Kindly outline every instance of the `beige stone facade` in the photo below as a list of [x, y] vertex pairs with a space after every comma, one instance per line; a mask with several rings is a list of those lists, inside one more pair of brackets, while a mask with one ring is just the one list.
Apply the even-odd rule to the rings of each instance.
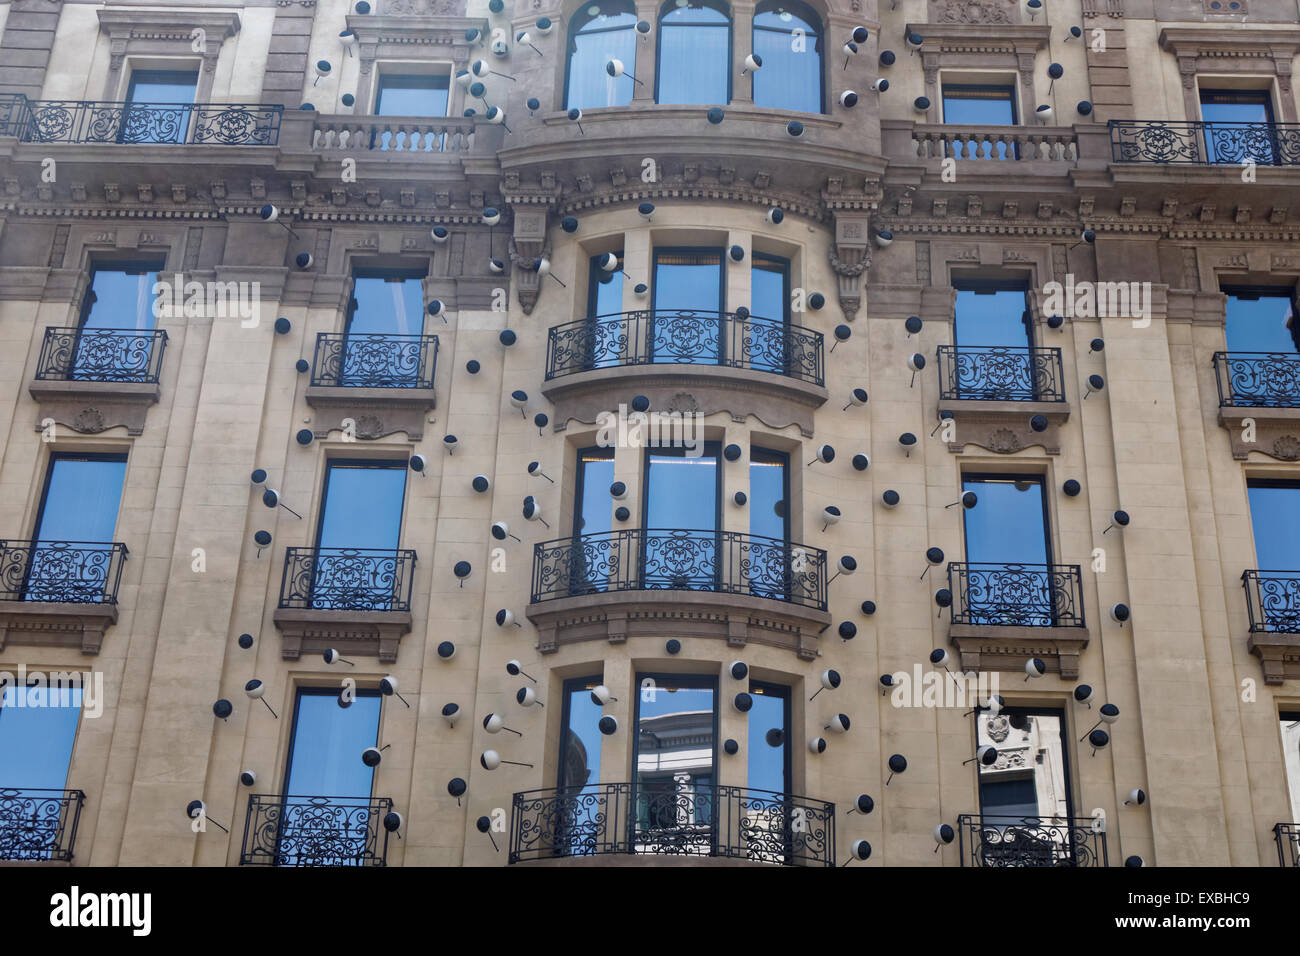
[[[297, 690], [396, 677], [403, 698], [384, 696], [372, 792], [402, 813], [401, 839], [385, 839], [387, 866], [508, 866], [514, 794], [557, 787], [565, 679], [599, 675], [619, 730], [598, 740], [600, 785], [634, 779], [639, 674], [694, 674], [717, 678], [714, 786], [747, 786], [746, 718], [729, 701], [747, 688], [728, 671], [740, 659], [753, 679], [790, 688], [788, 790], [835, 805], [833, 839], [818, 862], [844, 863], [854, 840], [870, 841], [870, 866], [960, 866], [976, 862], [970, 830], [935, 854], [934, 828], [980, 812], [977, 719], [964, 707], [893, 707], [879, 680], [949, 651], [949, 671], [996, 671], [1007, 706], [1060, 711], [1064, 789], [1037, 784], [1076, 819], [1097, 820], [1108, 864], [1277, 866], [1275, 825], [1297, 820], [1296, 738], [1281, 718], [1300, 709], [1300, 634], [1252, 633], [1241, 573], [1256, 566], [1246, 479], [1300, 477], [1294, 409], [1221, 409], [1214, 354], [1225, 350], [1225, 284], [1295, 288], [1300, 276], [1300, 130], [1291, 76], [1300, 52], [1300, 26], [1290, 0], [1197, 0], [1067, 0], [1036, 16], [1013, 0], [811, 0], [823, 24], [825, 113], [803, 115], [754, 104], [745, 67], [755, 3], [732, 3], [731, 100], [717, 125], [701, 107], [655, 104], [656, 28], [638, 42], [632, 103], [584, 110], [581, 133], [563, 110], [569, 2], [376, 0], [370, 14], [343, 0], [145, 5], [14, 0], [0, 5], [0, 91], [33, 103], [126, 100], [133, 70], [197, 70], [197, 103], [282, 105], [265, 140], [135, 144], [37, 133], [11, 110], [0, 144], [0, 539], [32, 538], [52, 453], [126, 453], [126, 475], [114, 540], [128, 547], [114, 606], [0, 601], [0, 670], [102, 672], [104, 714], [79, 721], [66, 787], [84, 792], [72, 865], [238, 866], [251, 793], [283, 793]], [[702, 414], [706, 440], [789, 453], [789, 540], [826, 551], [826, 579], [844, 554], [858, 565], [826, 586], [826, 608], [739, 592], [636, 590], [537, 601], [534, 547], [574, 528], [576, 451], [597, 443], [598, 415], [638, 396], [655, 409]], [[690, 245], [785, 258], [798, 303], [789, 320], [823, 337], [819, 380], [698, 363], [606, 366], [547, 379], [549, 330], [587, 317], [591, 257], [621, 252], [625, 313], [650, 308], [632, 287], [650, 280], [655, 249]], [[1078, 624], [1045, 627], [955, 623], [934, 597], [963, 551], [962, 474], [1043, 475], [1054, 560], [1079, 567]], [[415, 551], [408, 612], [280, 608], [287, 548], [312, 548], [330, 458], [409, 458], [427, 460], [406, 478], [400, 547]], [[38, 380], [47, 328], [77, 326], [92, 266], [145, 258], [199, 283], [260, 283], [257, 324], [210, 312], [158, 319], [167, 341], [155, 385]], [[317, 334], [342, 332], [355, 270], [398, 265], [425, 271], [424, 299], [443, 302], [432, 391], [397, 396], [312, 385]], [[1024, 280], [1037, 344], [1059, 350], [1064, 403], [962, 400], [942, 393], [937, 349], [953, 344], [955, 280]], [[1278, 130], [1277, 163], [1152, 162], [1153, 153], [1120, 156], [1123, 122], [1195, 123], [1204, 88], [1267, 91]], [[370, 115], [380, 75], [460, 70], [488, 64], [483, 101], [452, 80], [448, 117], [405, 121]], [[1044, 286], [1069, 282], [1151, 283], [1150, 319], [1078, 316], [1051, 328]], [[1012, 86], [1021, 118], [1049, 104], [1052, 118], [1011, 127], [944, 127], [940, 106], [944, 82]], [[613, 473], [635, 529], [645, 502], [644, 447], [615, 448]], [[746, 535], [750, 513], [731, 502], [750, 487], [745, 458], [723, 464], [719, 532]], [[945, 159], [958, 140], [1011, 144], [1012, 159]], [[727, 270], [722, 312], [750, 306], [748, 268]], [[1120, 708], [1106, 747], [1083, 742], [1104, 702]], [[542, 707], [519, 707], [509, 660], [534, 677]], [[196, 798], [230, 831], [193, 832], [184, 810]], [[254, 468], [304, 517], [263, 506]], [[507, 56], [466, 40], [467, 29], [505, 37]], [[419, 135], [429, 149], [371, 148], [374, 142]], [[855, 56], [840, 51], [859, 23], [870, 33]], [[484, 749], [527, 765], [484, 769]], [[242, 689], [257, 678], [278, 719]], [[524, 736], [487, 734], [489, 712]], [[636, 0], [637, 18], [656, 24], [659, 4]], [[837, 712], [852, 718], [847, 734], [823, 730]], [[533, 494], [550, 529], [520, 511]], [[919, 582], [931, 546], [947, 557]], [[812, 699], [829, 667], [843, 682]], [[505, 125], [486, 121], [484, 103], [505, 108]], [[1103, 535], [1117, 508], [1133, 523]], [[211, 708], [221, 697], [235, 705], [225, 722]], [[502, 519], [522, 541], [489, 534]], [[356, 666], [323, 663], [331, 646]], [[865, 792], [876, 809], [845, 814]], [[664, 863], [655, 852], [616, 863]], [[870, 401], [842, 410], [857, 387]], [[827, 505], [844, 515], [823, 531]], [[495, 623], [508, 608], [523, 627]]]

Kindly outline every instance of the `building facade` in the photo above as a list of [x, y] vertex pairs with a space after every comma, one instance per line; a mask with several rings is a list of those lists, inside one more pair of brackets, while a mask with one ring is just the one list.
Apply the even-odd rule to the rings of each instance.
[[8, 0], [0, 10], [0, 677], [0, 859], [36, 865], [892, 865], [1296, 865], [1300, 857], [1300, 347], [1293, 321], [1300, 270], [1300, 128], [1291, 76], [1300, 52], [1300, 14], [1292, 0], [667, 0], [257, 0], [239, 5]]

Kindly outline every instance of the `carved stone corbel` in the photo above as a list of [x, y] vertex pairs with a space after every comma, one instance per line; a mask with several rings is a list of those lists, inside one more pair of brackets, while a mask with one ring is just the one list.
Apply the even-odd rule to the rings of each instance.
[[516, 268], [517, 296], [525, 315], [531, 314], [539, 297], [543, 277], [539, 274], [537, 266], [539, 257], [548, 256], [549, 249], [545, 246], [549, 206], [538, 206], [530, 205], [513, 211], [513, 232], [508, 245], [508, 254], [511, 262]]

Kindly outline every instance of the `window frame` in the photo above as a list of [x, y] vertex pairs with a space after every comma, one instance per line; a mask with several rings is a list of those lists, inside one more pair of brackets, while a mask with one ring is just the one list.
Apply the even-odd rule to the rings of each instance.
[[[982, 482], [993, 481], [1006, 482], [1027, 481], [1039, 485], [1041, 493], [1044, 547], [1047, 568], [1054, 566], [1056, 556], [1053, 541], [1050, 503], [1048, 492], [1047, 476], [1043, 473], [1015, 472], [961, 471], [960, 480], [964, 492], [966, 482]], [[963, 508], [962, 524], [963, 546], [963, 555], [970, 564], [970, 553], [966, 520]]]
[[650, 502], [650, 468], [652, 455], [663, 457], [686, 457], [684, 447], [673, 446], [647, 445], [644, 450], [642, 466], [642, 486], [640, 528], [643, 533], [653, 530], [677, 530], [712, 531], [719, 537], [722, 533], [722, 498], [724, 485], [723, 478], [724, 462], [722, 458], [722, 441], [704, 440], [704, 453], [692, 457], [703, 458], [712, 457], [715, 461], [715, 500], [714, 519], [715, 525], [713, 529], [650, 529], [646, 524]]
[[672, 673], [657, 671], [643, 671], [638, 669], [635, 673], [636, 686], [635, 701], [632, 718], [635, 735], [631, 750], [632, 813], [635, 821], [636, 792], [638, 788], [637, 771], [640, 753], [640, 725], [643, 682], [648, 678], [654, 681], [656, 688], [661, 681], [672, 681], [684, 688], [713, 690], [712, 754], [711, 762], [714, 778], [713, 787], [717, 787], [717, 776], [719, 768], [718, 741], [720, 730], [721, 692], [718, 674], [692, 673]]
[[[452, 96], [452, 76], [450, 70], [431, 72], [411, 72], [399, 69], [380, 69], [376, 78], [373, 98], [370, 115], [374, 117], [389, 116], [408, 116], [413, 115], [404, 113], [384, 114], [379, 112], [386, 82], [393, 80], [406, 81], [418, 79], [437, 80], [441, 79], [445, 82], [446, 104], [444, 113], [440, 116], [436, 115], [421, 118], [435, 120], [450, 116]], [[395, 68], [404, 64], [393, 64]]]
[[[1212, 124], [1225, 121], [1205, 120], [1203, 112], [1199, 108], [1206, 105], [1206, 98], [1223, 97], [1228, 99], [1237, 98], [1239, 102], [1245, 103], [1252, 97], [1258, 97], [1260, 102], [1264, 105], [1267, 118], [1265, 122], [1271, 127], [1277, 125], [1276, 114], [1273, 104], [1272, 88], [1251, 89], [1247, 88], [1234, 89], [1230, 88], [1212, 88], [1200, 87], [1198, 83], [1197, 94], [1198, 115], [1199, 121]], [[1212, 102], [1208, 105], [1216, 105]]]
[[[771, 681], [750, 678], [748, 691], [752, 696], [756, 687], [762, 689], [762, 697], [779, 697], [783, 700], [782, 716], [784, 736], [783, 744], [782, 772], [785, 783], [785, 789], [781, 791], [767, 791], [780, 793], [782, 797], [790, 798], [794, 797], [792, 747], [791, 743], [794, 735], [792, 702], [793, 698], [793, 690], [791, 686]], [[745, 788], [751, 790], [759, 789], [752, 786], [749, 779], [748, 766], [746, 761]], [[746, 730], [748, 735], [748, 714]]]
[[589, 445], [575, 448], [575, 471], [573, 507], [572, 536], [575, 541], [579, 539], [586, 533], [578, 526], [582, 516], [582, 503], [584, 499], [586, 482], [586, 467], [583, 460], [586, 455], [592, 452], [608, 453], [608, 459], [612, 464], [615, 460], [614, 448], [595, 445]]
[[[56, 463], [61, 460], [102, 461], [121, 462], [125, 466], [129, 464], [128, 452], [98, 452], [52, 451], [47, 459], [40, 498], [32, 528], [33, 541], [43, 540], [35, 537], [42, 525]], [[120, 496], [114, 526], [114, 540], [116, 536], [117, 526], [121, 518], [121, 498]], [[127, 484], [127, 474], [124, 466], [122, 494], [125, 495]], [[112, 544], [114, 541], [93, 543]]]
[[[792, 545], [791, 510], [791, 483], [790, 479], [791, 459], [790, 453], [771, 448], [750, 444], [749, 467], [755, 463], [755, 454], [768, 456], [777, 460], [757, 463], [778, 465], [782, 465], [782, 502], [786, 505], [782, 516], [783, 528], [782, 540], [788, 548]], [[752, 487], [749, 487], [749, 497], [752, 504], [754, 496]]]
[[[939, 89], [939, 99], [943, 125], [983, 125], [953, 122], [948, 119], [945, 101], [949, 98], [949, 91], [968, 94], [987, 93], [1004, 93], [1011, 108], [1011, 121], [1008, 127], [1018, 127], [1022, 124], [1017, 105], [1017, 89], [1014, 82], [1010, 85], [986, 83], [951, 83], [943, 82]], [[957, 95], [953, 99], [982, 99], [991, 100], [995, 97], [962, 96]]]
[[[618, 13], [629, 14], [633, 17], [633, 23], [620, 27], [609, 27], [586, 34], [582, 34], [582, 26], [594, 22], [599, 15], [580, 20], [580, 16], [586, 16], [586, 4], [579, 8], [579, 14], [571, 17], [565, 35], [564, 65], [563, 70], [564, 74], [561, 103], [564, 110], [570, 109], [569, 102], [570, 83], [575, 42], [576, 36], [620, 31], [625, 29], [633, 31], [635, 47], [639, 55], [641, 42], [635, 28], [638, 16], [635, 4], [632, 0], [620, 0], [620, 6], [626, 6]], [[627, 107], [623, 105], [606, 107], [583, 107], [583, 110], [605, 108], [615, 109]], [[633, 61], [629, 75], [635, 75], [636, 65]], [[634, 91], [637, 84], [633, 83]]]
[[1291, 306], [1292, 318], [1289, 329], [1296, 353], [1300, 354], [1300, 317], [1300, 290], [1295, 286], [1278, 286], [1242, 283], [1220, 282], [1219, 292], [1225, 296], [1224, 331], [1226, 352], [1227, 348], [1226, 336], [1228, 317], [1228, 299], [1237, 298], [1246, 301], [1257, 301], [1261, 298], [1286, 298]]
[[[819, 99], [819, 109], [815, 115], [826, 115], [827, 60], [826, 41], [827, 26], [822, 17], [810, 6], [800, 0], [762, 0], [754, 8], [751, 18], [751, 50], [755, 49], [754, 35], [757, 31], [776, 33], [782, 32], [769, 27], [759, 26], [756, 22], [760, 14], [774, 12], [776, 7], [786, 7], [809, 26], [816, 26], [814, 49], [818, 59]], [[756, 107], [768, 109], [784, 109], [780, 107], [768, 107], [758, 103], [754, 95], [755, 72], [750, 75], [750, 98]], [[787, 109], [786, 112], [807, 112]]]
[[587, 786], [600, 787], [600, 781], [589, 781], [581, 785], [566, 785], [564, 781], [565, 771], [564, 747], [566, 731], [570, 730], [571, 716], [571, 695], [578, 690], [589, 690], [593, 687], [600, 685], [603, 680], [603, 672], [564, 679], [561, 686], [562, 701], [560, 729], [559, 752], [557, 756], [556, 781], [557, 792], [561, 794], [579, 793]]
[[[315, 525], [312, 551], [319, 552], [322, 546], [320, 543], [324, 520], [327, 510], [327, 503], [330, 485], [330, 472], [335, 467], [364, 467], [374, 469], [409, 469], [409, 462], [405, 459], [337, 457], [326, 457], [319, 499], [319, 508]], [[397, 517], [398, 533], [398, 542], [393, 551], [400, 551], [404, 530], [405, 500], [409, 491], [409, 475], [403, 482], [403, 493]]]
[[[1029, 279], [1007, 278], [971, 278], [953, 277], [949, 283], [955, 292], [967, 291], [977, 295], [992, 294], [1001, 291], [1017, 291], [1023, 293], [1024, 305], [1022, 312], [1022, 321], [1025, 325], [1028, 348], [1032, 350], [1039, 347], [1030, 299], [1032, 283]], [[954, 297], [953, 314], [953, 339], [955, 348], [963, 348], [957, 343], [959, 317], [956, 297]], [[977, 348], [989, 348], [998, 346], [970, 345], [964, 347]]]
[[[1058, 718], [1062, 758], [1063, 786], [1066, 803], [1067, 819], [1073, 821], [1076, 817], [1071, 753], [1073, 741], [1065, 706], [1040, 705], [1007, 705], [1000, 708], [999, 714], [1018, 713], [1028, 717], [1051, 716]], [[980, 782], [981, 771], [979, 761], [973, 762], [980, 818], [985, 817], [982, 789]], [[978, 705], [975, 710], [977, 720], [974, 728], [976, 744], [978, 747], [979, 735], [978, 717], [988, 709]], [[1047, 819], [1053, 819], [1054, 815], [1049, 815]], [[1040, 813], [1039, 819], [1045, 819]], [[1067, 830], [1072, 832], [1072, 827]]]
[[[650, 268], [650, 299], [646, 329], [646, 353], [641, 359], [648, 364], [697, 364], [707, 368], [727, 367], [729, 363], [726, 304], [727, 284], [728, 280], [727, 251], [723, 246], [655, 246], [652, 250]], [[718, 270], [718, 294], [716, 310], [701, 308], [689, 310], [678, 310], [718, 315], [718, 325], [716, 347], [716, 361], [708, 362], [672, 363], [657, 363], [654, 349], [656, 320], [659, 310], [658, 305], [659, 283], [658, 268], [661, 255], [698, 255], [703, 253], [717, 255], [719, 261]], [[672, 310], [665, 310], [667, 315]]]
[[[732, 66], [734, 55], [735, 29], [735, 16], [730, 4], [723, 0], [693, 0], [696, 6], [716, 9], [726, 17], [728, 40], [725, 61], [725, 70], [727, 86], [725, 103], [711, 105], [729, 106], [734, 96], [734, 80]], [[654, 104], [661, 105], [689, 107], [708, 104], [662, 104], [660, 98], [660, 79], [664, 75], [662, 67], [662, 54], [664, 46], [662, 39], [663, 23], [665, 16], [679, 9], [673, 0], [666, 0], [659, 8], [654, 26], [655, 30], [655, 67]], [[717, 24], [668, 24], [673, 29], [688, 29], [694, 27], [716, 28]]]
[[[338, 689], [316, 686], [299, 686], [294, 688], [293, 718], [291, 722], [283, 773], [278, 794], [283, 801], [291, 797], [315, 796], [364, 799], [374, 799], [374, 768], [371, 768], [371, 792], [364, 795], [338, 794], [291, 794], [286, 791], [291, 777], [294, 754], [297, 746], [296, 736], [300, 713], [300, 701], [305, 696], [321, 696], [337, 698], [339, 693]], [[376, 746], [380, 739], [383, 721], [383, 709], [382, 696], [378, 688], [356, 688], [353, 693], [357, 697], [380, 697], [380, 705], [376, 722]]]

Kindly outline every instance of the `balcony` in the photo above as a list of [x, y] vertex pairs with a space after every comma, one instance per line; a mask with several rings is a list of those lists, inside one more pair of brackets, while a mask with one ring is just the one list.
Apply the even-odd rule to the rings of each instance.
[[950, 640], [960, 649], [962, 669], [1020, 671], [1030, 658], [1039, 658], [1066, 680], [1078, 679], [1078, 656], [1088, 645], [1088, 635], [1084, 619], [1081, 568], [1077, 565], [964, 563], [955, 562], [948, 564], [948, 586], [953, 598]]
[[445, 153], [469, 153], [473, 151], [478, 133], [476, 119], [469, 117], [441, 117], [434, 119], [426, 117], [360, 116], [350, 114], [332, 115], [318, 114], [313, 125], [311, 147], [315, 152], [398, 161], [418, 161], [421, 157]]
[[131, 436], [143, 433], [148, 408], [159, 401], [161, 394], [159, 379], [168, 334], [163, 330], [93, 329], [46, 327], [33, 381], [29, 385], [29, 393], [40, 403], [39, 422], [49, 418], [78, 432], [95, 433], [119, 426], [125, 426]]
[[1209, 122], [1173, 122], [1142, 120], [1110, 120], [1108, 124], [1111, 141], [1112, 161], [1119, 163], [1137, 163], [1241, 166], [1249, 162], [1259, 166], [1300, 166], [1300, 124]]
[[[950, 452], [958, 453], [970, 442], [1003, 454], [1041, 443], [1050, 455], [1059, 453], [1059, 426], [1069, 419], [1070, 407], [1065, 398], [1062, 356], [1060, 348], [940, 345], [936, 353], [940, 386], [939, 413], [950, 413], [956, 425], [955, 439], [948, 443]], [[1029, 421], [1038, 414], [1046, 418], [1048, 426], [1042, 433], [1031, 430]]]
[[718, 858], [760, 863], [813, 866], [835, 866], [835, 804], [776, 792], [720, 785], [681, 784], [668, 791], [639, 791], [636, 783], [603, 783], [576, 789], [547, 789], [513, 794], [508, 862], [540, 861], [552, 865], [583, 859], [593, 865], [612, 866], [609, 856], [623, 854], [631, 865], [637, 856], [667, 857], [681, 865], [713, 865]]
[[312, 424], [316, 438], [326, 438], [331, 430], [344, 428], [344, 419], [351, 419], [354, 436], [363, 439], [376, 439], [402, 430], [412, 442], [422, 438], [426, 413], [437, 405], [434, 386], [439, 343], [436, 335], [318, 333], [310, 382], [305, 398], [309, 406], [329, 412]]
[[304, 653], [318, 653], [333, 647], [347, 654], [377, 657], [381, 663], [395, 663], [400, 637], [411, 630], [410, 602], [416, 554], [413, 550], [332, 549], [287, 547], [278, 605], [272, 619], [282, 634], [282, 658], [295, 661]]
[[389, 832], [382, 823], [394, 804], [390, 798], [362, 798], [252, 794], [249, 799], [239, 865], [318, 867], [333, 866], [385, 867]]
[[278, 104], [202, 104], [130, 103], [122, 101], [32, 100], [21, 94], [10, 94], [0, 97], [0, 135], [15, 135], [21, 142], [78, 144], [276, 146], [284, 107]]
[[1266, 684], [1279, 686], [1287, 679], [1300, 678], [1300, 572], [1256, 570], [1245, 570], [1241, 576], [1245, 591], [1249, 622], [1248, 649], [1261, 660]]
[[85, 794], [79, 790], [23, 789], [0, 788], [0, 861], [69, 861], [73, 860], [76, 835]]
[[538, 543], [534, 547], [531, 602], [526, 615], [538, 627], [540, 651], [549, 654], [572, 642], [603, 639], [615, 644], [637, 636], [713, 637], [739, 648], [750, 642], [788, 648], [807, 661], [818, 655], [814, 638], [828, 627], [826, 551], [777, 539], [743, 533], [668, 529], [637, 529], [571, 537]]
[[[1244, 461], [1252, 450], [1286, 461], [1300, 460], [1300, 402], [1300, 353], [1241, 353], [1215, 352], [1213, 360], [1219, 396], [1218, 422], [1228, 431], [1234, 458]], [[1254, 420], [1254, 442], [1243, 441], [1245, 419]]]
[[1079, 157], [1077, 136], [1071, 127], [985, 126], [946, 124], [915, 124], [911, 130], [911, 141], [914, 155], [923, 160], [959, 159], [965, 161], [980, 160], [1018, 164], [1039, 162], [1059, 165], [1062, 170], [1074, 167]]
[[643, 310], [569, 322], [549, 329], [543, 394], [555, 404], [557, 427], [572, 418], [593, 424], [601, 412], [607, 410], [610, 392], [632, 389], [649, 397], [655, 410], [669, 408], [679, 394], [688, 389], [694, 406], [677, 410], [704, 413], [727, 411], [739, 420], [752, 414], [772, 428], [797, 423], [806, 436], [812, 433], [812, 412], [826, 401], [823, 336], [814, 330], [749, 314], [696, 310]]
[[0, 540], [0, 651], [10, 644], [80, 648], [83, 654], [98, 654], [107, 628], [118, 621], [117, 599], [123, 565], [128, 555], [126, 544], [19, 540]]
[[962, 867], [1105, 867], [1109, 864], [1104, 830], [1098, 830], [1095, 818], [1031, 817], [964, 814], [958, 817], [959, 855]]
[[1279, 865], [1285, 867], [1300, 867], [1300, 823], [1277, 823], [1274, 828], [1275, 841], [1278, 849]]

